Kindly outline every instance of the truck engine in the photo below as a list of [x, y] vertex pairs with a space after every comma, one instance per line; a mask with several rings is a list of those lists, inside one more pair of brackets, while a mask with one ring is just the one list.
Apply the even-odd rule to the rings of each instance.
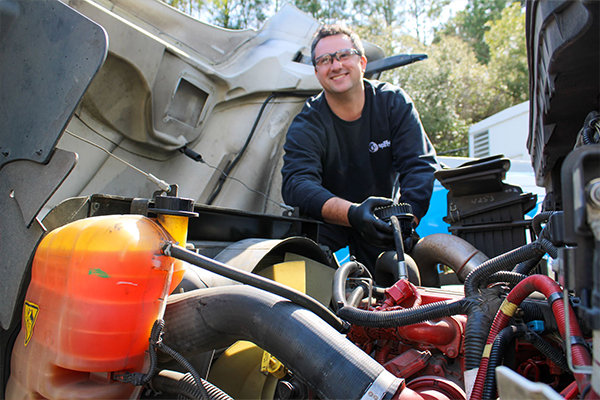
[[[545, 188], [543, 207], [532, 219], [524, 216], [536, 206], [536, 196], [505, 181], [512, 162], [499, 155], [436, 171], [436, 178], [448, 191], [445, 221], [450, 224], [449, 232], [415, 238], [410, 205], [400, 203], [374, 212], [394, 229], [395, 250], [381, 253], [374, 274], [353, 258], [340, 265], [330, 250], [318, 244], [320, 223], [294, 214], [277, 193], [283, 133], [306, 98], [316, 92], [306, 46], [319, 24], [289, 4], [259, 31], [225, 32], [194, 20], [157, 1], [117, 0], [24, 1], [2, 0], [0, 6], [0, 244], [3, 300], [0, 306], [1, 398], [204, 399], [593, 399], [600, 398], [600, 7], [599, 1], [527, 1], [527, 40], [530, 75], [529, 151], [538, 186]], [[384, 57], [382, 50], [367, 44], [369, 77], [421, 57]], [[139, 185], [136, 177], [141, 167], [148, 180]]]

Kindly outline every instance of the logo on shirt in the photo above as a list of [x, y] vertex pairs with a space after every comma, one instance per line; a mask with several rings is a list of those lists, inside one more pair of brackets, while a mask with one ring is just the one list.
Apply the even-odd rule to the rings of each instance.
[[374, 142], [370, 142], [369, 146], [369, 150], [371, 153], [375, 153], [376, 152], [380, 149], [386, 148], [391, 146], [391, 142], [388, 140], [384, 140], [384, 141], [378, 144]]

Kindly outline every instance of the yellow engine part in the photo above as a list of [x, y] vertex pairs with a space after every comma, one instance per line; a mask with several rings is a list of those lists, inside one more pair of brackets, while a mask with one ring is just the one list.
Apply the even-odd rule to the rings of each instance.
[[[285, 376], [287, 371], [281, 362], [267, 352], [250, 342], [240, 340], [227, 349], [211, 367], [208, 380], [235, 399], [274, 399], [277, 381]], [[284, 263], [278, 263], [255, 272], [260, 275], [288, 286], [307, 294], [328, 307], [332, 296], [332, 283], [335, 270], [327, 266], [302, 256], [292, 253], [285, 253]]]

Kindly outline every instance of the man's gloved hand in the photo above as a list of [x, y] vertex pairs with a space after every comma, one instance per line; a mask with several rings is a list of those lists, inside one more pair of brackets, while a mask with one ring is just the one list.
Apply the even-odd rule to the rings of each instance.
[[374, 209], [378, 207], [389, 205], [393, 203], [391, 199], [380, 197], [369, 197], [360, 204], [355, 203], [351, 205], [348, 211], [348, 218], [350, 225], [360, 233], [363, 238], [372, 244], [379, 247], [385, 247], [394, 244], [393, 228], [388, 224], [374, 215]]

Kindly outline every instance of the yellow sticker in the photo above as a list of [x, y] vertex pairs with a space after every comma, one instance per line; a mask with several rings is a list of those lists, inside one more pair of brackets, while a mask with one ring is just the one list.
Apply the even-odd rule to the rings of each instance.
[[33, 329], [35, 325], [39, 312], [39, 306], [31, 302], [25, 301], [24, 310], [24, 315], [23, 322], [25, 326], [26, 335], [25, 339], [24, 346], [27, 346], [32, 337], [33, 333]]

